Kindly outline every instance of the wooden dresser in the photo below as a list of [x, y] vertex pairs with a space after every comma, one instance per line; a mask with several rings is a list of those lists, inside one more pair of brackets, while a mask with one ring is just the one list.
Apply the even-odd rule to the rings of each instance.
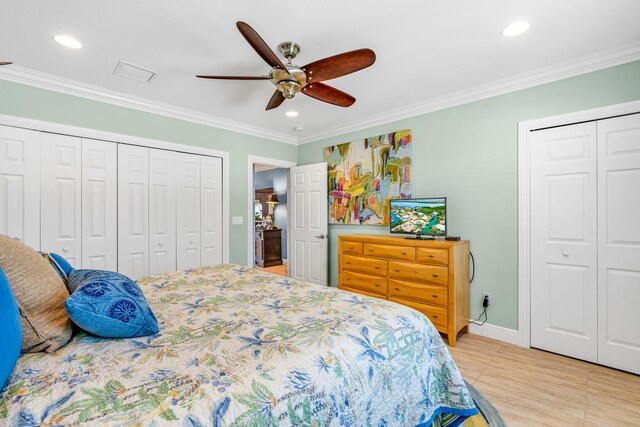
[[255, 230], [255, 263], [261, 267], [269, 267], [282, 264], [281, 251], [281, 229], [270, 229], [266, 230]]
[[441, 333], [447, 334], [449, 345], [455, 346], [457, 333], [462, 330], [468, 334], [469, 316], [469, 241], [419, 240], [388, 236], [360, 235], [339, 235], [338, 274], [338, 288], [399, 303], [420, 311], [427, 316]]

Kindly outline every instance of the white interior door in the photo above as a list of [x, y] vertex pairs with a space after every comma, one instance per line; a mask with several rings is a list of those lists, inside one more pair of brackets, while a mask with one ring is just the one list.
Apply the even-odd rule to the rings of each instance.
[[598, 294], [598, 315], [599, 319], [598, 342], [598, 363], [640, 374], [640, 113], [606, 120], [598, 121], [599, 180], [598, 190], [599, 246]]
[[135, 278], [146, 276], [149, 272], [149, 235], [148, 231], [149, 227], [148, 215], [149, 207], [148, 189], [149, 179], [148, 166], [149, 148], [120, 144], [118, 148], [118, 271], [130, 277]]
[[201, 171], [201, 265], [205, 266], [222, 264], [222, 207], [223, 203], [222, 196], [222, 158], [202, 156], [200, 159]]
[[200, 219], [201, 215], [200, 196], [200, 156], [182, 153], [174, 153], [177, 165], [177, 269], [181, 270], [199, 267], [201, 263], [200, 253], [201, 241], [201, 226]]
[[4, 126], [0, 126], [0, 233], [20, 240], [36, 250], [40, 250], [40, 140], [41, 136], [40, 132]]
[[79, 138], [62, 135], [43, 133], [41, 147], [42, 162], [41, 169], [41, 250], [45, 252], [54, 252], [64, 257], [74, 268], [82, 268], [81, 180], [81, 142]]
[[83, 268], [108, 270], [117, 271], [117, 151], [118, 143], [86, 139], [82, 139], [82, 262]]
[[289, 197], [291, 221], [290, 219], [289, 236], [290, 242], [289, 261], [290, 277], [327, 286], [328, 266], [328, 221], [327, 164], [323, 163], [309, 165], [292, 167], [289, 172]]
[[149, 274], [158, 274], [176, 270], [176, 182], [174, 152], [163, 150], [149, 149], [149, 187], [150, 191], [149, 210]]
[[594, 362], [597, 360], [597, 264], [596, 123], [592, 122], [537, 131], [533, 136], [531, 153], [531, 346]]

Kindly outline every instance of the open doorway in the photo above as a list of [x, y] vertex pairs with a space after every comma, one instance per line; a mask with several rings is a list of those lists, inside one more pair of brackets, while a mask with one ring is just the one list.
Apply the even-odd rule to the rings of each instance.
[[251, 177], [249, 184], [251, 190], [249, 226], [249, 249], [248, 264], [253, 267], [284, 276], [288, 276], [288, 221], [288, 202], [287, 204], [289, 169], [294, 163], [262, 158], [249, 158]]

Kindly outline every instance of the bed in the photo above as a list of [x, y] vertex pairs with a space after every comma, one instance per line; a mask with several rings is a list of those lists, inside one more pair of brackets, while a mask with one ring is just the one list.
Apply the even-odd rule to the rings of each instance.
[[458, 425], [467, 417], [477, 413], [462, 378], [437, 331], [426, 317], [411, 309], [390, 302], [289, 279], [237, 265], [223, 265], [153, 276], [138, 280], [161, 325], [158, 336], [117, 340], [102, 339], [78, 332], [71, 342], [53, 354], [37, 353], [22, 356], [0, 397], [0, 424], [25, 426], [60, 425], [158, 426], [163, 425], [204, 426], [377, 426]]

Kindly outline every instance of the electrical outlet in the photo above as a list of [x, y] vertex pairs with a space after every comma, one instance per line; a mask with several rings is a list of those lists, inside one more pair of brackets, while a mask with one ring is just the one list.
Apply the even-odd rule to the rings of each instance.
[[487, 292], [483, 292], [482, 295], [482, 302], [484, 307], [484, 303], [486, 297], [487, 303], [487, 307], [491, 305], [491, 294]]

